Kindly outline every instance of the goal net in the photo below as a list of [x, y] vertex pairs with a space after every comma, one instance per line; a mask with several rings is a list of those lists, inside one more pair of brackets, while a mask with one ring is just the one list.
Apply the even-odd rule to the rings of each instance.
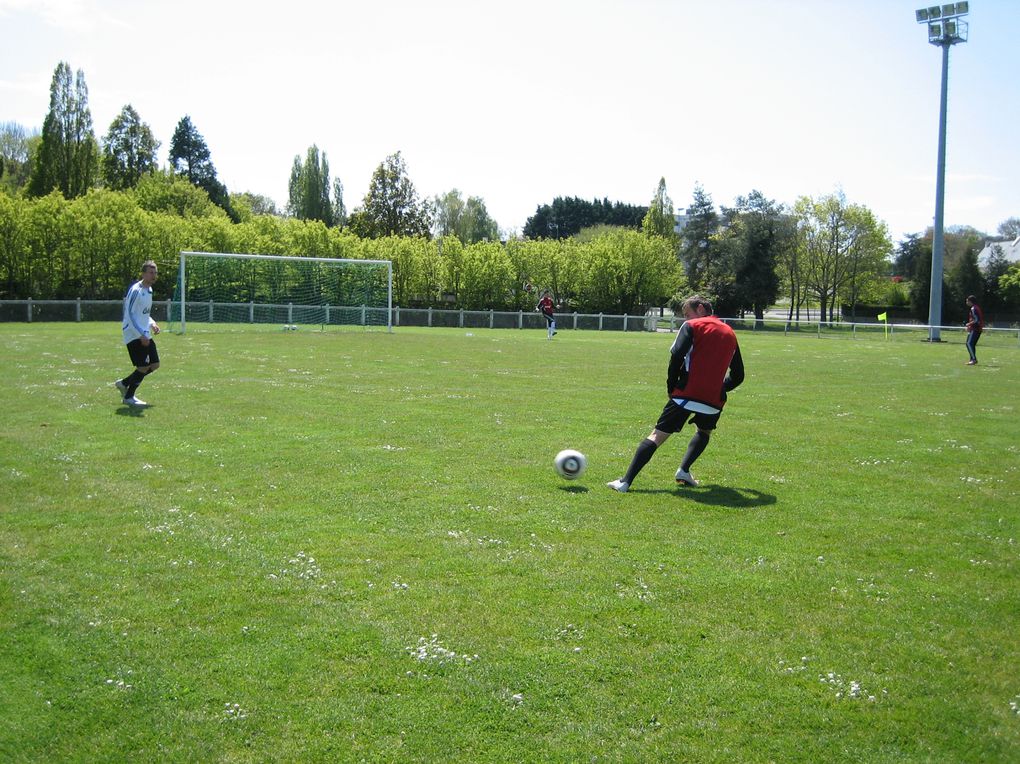
[[392, 331], [392, 265], [390, 261], [198, 252], [184, 251], [180, 253], [179, 271], [169, 318], [181, 333], [198, 325], [273, 325], [292, 330], [300, 325], [377, 327]]

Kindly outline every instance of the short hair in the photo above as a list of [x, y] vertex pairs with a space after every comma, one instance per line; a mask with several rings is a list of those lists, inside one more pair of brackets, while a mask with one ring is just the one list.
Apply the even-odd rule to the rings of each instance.
[[965, 300], [974, 304], [977, 304], [978, 301], [976, 296], [974, 295], [969, 295]]
[[150, 268], [158, 269], [157, 264], [152, 260], [148, 260], [143, 263], [141, 267], [141, 271], [143, 272]]
[[685, 299], [681, 305], [681, 314], [688, 310], [695, 311], [698, 306], [703, 306], [708, 314], [712, 314], [712, 305], [709, 300], [699, 295], [695, 294]]

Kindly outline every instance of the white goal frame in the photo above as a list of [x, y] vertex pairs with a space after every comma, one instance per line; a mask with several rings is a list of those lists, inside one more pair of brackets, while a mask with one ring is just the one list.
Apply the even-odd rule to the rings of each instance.
[[[186, 261], [188, 256], [211, 258], [256, 260], [261, 261], [314, 262], [337, 264], [370, 265], [385, 266], [387, 275], [386, 322], [386, 332], [393, 332], [393, 268], [391, 260], [375, 260], [351, 258], [332, 258], [232, 253], [209, 252], [184, 250], [180, 252], [178, 279], [179, 299], [173, 301], [180, 311], [180, 333], [184, 334], [186, 330], [187, 296], [186, 282], [187, 274]], [[383, 306], [373, 306], [377, 311]], [[367, 322], [361, 325], [368, 327]], [[339, 308], [344, 306], [334, 306]]]

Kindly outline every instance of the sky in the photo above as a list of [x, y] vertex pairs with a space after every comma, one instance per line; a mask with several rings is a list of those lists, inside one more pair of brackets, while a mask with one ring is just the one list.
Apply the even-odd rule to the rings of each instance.
[[[259, 0], [0, 0], [0, 120], [39, 130], [47, 112], [52, 74], [61, 60], [84, 73], [97, 139], [128, 103], [161, 141], [158, 161], [165, 165], [174, 128], [186, 114], [205, 139], [219, 178], [231, 192], [262, 193], [284, 209], [291, 166], [313, 143], [326, 153], [332, 177], [342, 180], [347, 209], [360, 206], [376, 167], [399, 150], [420, 197], [429, 198], [453, 190], [482, 199], [504, 233], [520, 232], [537, 207], [561, 196], [648, 205], [662, 177], [678, 213], [688, 206], [699, 183], [719, 207], [755, 189], [783, 204], [840, 191], [885, 222], [894, 241], [933, 225], [942, 54], [913, 15], [919, 0], [515, 0], [509, 3], [480, 0], [288, 0], [282, 3]], [[945, 225], [968, 225], [990, 234], [1008, 217], [1020, 217], [1020, 101], [1018, 97], [1020, 1], [976, 0], [970, 3], [969, 41], [950, 50]]]

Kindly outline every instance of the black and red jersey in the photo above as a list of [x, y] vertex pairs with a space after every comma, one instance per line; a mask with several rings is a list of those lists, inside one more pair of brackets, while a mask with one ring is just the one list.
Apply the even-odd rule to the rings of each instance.
[[744, 380], [744, 369], [736, 337], [733, 329], [713, 315], [688, 320], [683, 324], [672, 346], [667, 382], [670, 389], [670, 397], [687, 399], [720, 409], [724, 406], [727, 392], [737, 387]]

